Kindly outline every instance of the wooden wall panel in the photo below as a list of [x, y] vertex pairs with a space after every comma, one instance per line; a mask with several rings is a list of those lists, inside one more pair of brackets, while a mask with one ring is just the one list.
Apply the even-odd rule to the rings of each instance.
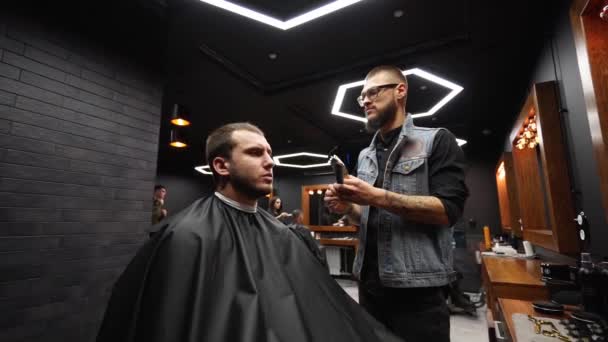
[[[496, 169], [496, 180], [502, 229], [506, 232], [511, 232], [517, 236], [522, 237], [522, 234], [520, 220], [519, 201], [517, 189], [517, 182], [513, 164], [512, 152], [506, 152], [502, 154]], [[500, 169], [502, 164], [502, 175]]]
[[592, 140], [594, 155], [597, 161], [605, 218], [608, 222], [608, 75], [608, 22], [601, 20], [599, 15], [603, 0], [575, 0], [572, 5], [570, 14], [574, 35], [579, 67]]
[[506, 176], [501, 176], [497, 175], [497, 192], [498, 194], [500, 214], [502, 229], [506, 231], [510, 231], [512, 227], [512, 224], [510, 215], [511, 211], [508, 193], [507, 188]]
[[535, 230], [542, 229], [550, 229], [549, 225], [545, 218], [545, 202], [543, 192], [542, 179], [539, 173], [539, 162], [537, 158], [536, 150], [526, 148], [522, 150], [513, 149], [513, 159], [516, 172], [516, 179], [517, 185], [521, 219], [526, 230], [531, 229]]
[[519, 237], [523, 237], [522, 226], [520, 222], [520, 209], [518, 199], [518, 191], [517, 184], [513, 162], [513, 158], [512, 153], [505, 153], [505, 158], [504, 156], [506, 179], [507, 187], [508, 199], [510, 203], [510, 216], [511, 228], [514, 234]]
[[579, 251], [577, 230], [574, 222], [575, 212], [571, 189], [570, 177], [565, 163], [567, 151], [563, 134], [561, 119], [556, 97], [558, 93], [554, 82], [546, 82], [535, 85], [534, 89], [536, 106], [538, 110], [539, 121], [538, 128], [541, 139], [539, 149], [543, 166], [543, 174], [544, 186], [548, 200], [546, 202], [549, 221], [549, 226], [553, 231], [553, 238], [557, 246], [557, 250], [562, 253], [573, 254]]

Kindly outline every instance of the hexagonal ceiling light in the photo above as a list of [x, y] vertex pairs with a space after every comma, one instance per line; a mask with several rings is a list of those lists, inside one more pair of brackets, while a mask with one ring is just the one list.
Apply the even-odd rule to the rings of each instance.
[[[451, 100], [463, 90], [463, 87], [437, 76], [418, 68], [414, 68], [401, 72], [405, 75], [414, 75], [423, 78], [447, 88], [451, 90], [450, 92], [429, 110], [427, 112], [413, 113], [412, 117], [416, 118], [419, 117], [432, 116], [441, 108]], [[357, 115], [341, 112], [342, 104], [347, 90], [353, 88], [361, 86], [366, 82], [362, 80], [356, 82], [340, 85], [337, 92], [332, 109], [331, 114], [358, 121], [367, 122], [366, 118]]]
[[[283, 155], [275, 156], [272, 158], [275, 162], [275, 166], [296, 168], [300, 168], [302, 169], [319, 167], [330, 166], [329, 158], [327, 155], [311, 153], [307, 152], [301, 152], [297, 153]], [[326, 161], [324, 163], [310, 164], [305, 165], [297, 164], [283, 163], [282, 159], [294, 158], [297, 157], [309, 157], [323, 159]]]
[[363, 0], [337, 0], [325, 5], [285, 21], [280, 20], [238, 5], [228, 1], [220, 0], [198, 0], [200, 1], [223, 9], [231, 12], [274, 27], [283, 30], [287, 30], [313, 20], [339, 10], [346, 7], [361, 1]]
[[198, 166], [194, 167], [195, 170], [205, 175], [213, 175], [213, 174], [210, 170], [210, 169], [209, 165], [206, 165], [202, 166]]
[[[280, 155], [274, 156], [273, 159], [275, 163], [275, 166], [282, 167], [301, 168], [301, 169], [321, 167], [330, 166], [329, 160], [327, 155], [311, 153], [307, 152], [300, 152], [298, 153]], [[323, 159], [325, 161], [323, 163], [309, 164], [304, 165], [300, 164], [296, 164], [286, 163], [281, 160], [284, 159], [295, 158], [298, 157], [306, 157]], [[213, 175], [208, 164], [203, 166], [199, 166], [193, 167], [196, 171], [205, 175]]]
[[[328, 155], [311, 153], [307, 152], [301, 152], [297, 153], [274, 156], [273, 159], [276, 166], [283, 167], [298, 168], [302, 169], [319, 167], [330, 166], [329, 157]], [[325, 163], [309, 164], [305, 165], [297, 164], [286, 163], [280, 160], [291, 158], [295, 158], [298, 157], [309, 157], [322, 159], [327, 161], [323, 162]], [[203, 166], [198, 166], [193, 169], [205, 175], [212, 175], [210, 168], [207, 164]], [[462, 139], [457, 138], [456, 140], [459, 146], [461, 146], [467, 143], [467, 141]]]

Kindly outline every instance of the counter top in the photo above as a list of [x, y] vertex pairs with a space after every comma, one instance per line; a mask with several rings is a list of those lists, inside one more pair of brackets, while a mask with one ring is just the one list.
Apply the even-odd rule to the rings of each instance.
[[483, 256], [483, 262], [487, 271], [487, 274], [490, 282], [494, 284], [515, 284], [519, 286], [544, 287], [545, 283], [541, 279], [540, 260], [503, 257]]

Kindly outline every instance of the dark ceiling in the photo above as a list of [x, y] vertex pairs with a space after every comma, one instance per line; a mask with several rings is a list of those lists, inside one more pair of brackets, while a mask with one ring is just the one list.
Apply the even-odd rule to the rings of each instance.
[[[264, 130], [276, 154], [304, 151], [323, 153], [338, 145], [342, 154], [355, 154], [371, 137], [362, 130], [362, 123], [330, 114], [338, 85], [361, 80], [369, 69], [380, 64], [393, 64], [405, 69], [420, 68], [462, 86], [464, 90], [433, 116], [415, 119], [417, 125], [447, 127], [458, 137], [469, 141], [464, 148], [467, 155], [494, 158], [502, 147], [507, 132], [526, 94], [536, 59], [551, 30], [553, 13], [552, 1], [485, 1], [469, 0], [441, 1], [365, 0], [323, 17], [286, 31], [257, 22], [196, 0], [110, 0], [103, 2], [64, 1], [64, 8], [79, 13], [77, 17], [68, 16], [73, 24], [89, 34], [114, 43], [165, 74], [166, 82], [159, 160], [159, 172], [168, 172], [203, 164], [204, 139], [212, 129], [231, 121], [250, 121]], [[242, 0], [233, 2], [284, 20], [330, 2], [326, 0]], [[185, 131], [191, 145], [187, 150], [178, 151], [168, 147], [168, 108], [174, 102], [189, 108], [193, 125]], [[407, 108], [411, 113], [426, 110], [447, 93], [445, 88], [412, 76]], [[342, 110], [363, 115], [353, 100], [361, 89], [355, 88], [348, 91]], [[395, 10], [404, 11], [401, 17], [394, 17]], [[271, 52], [278, 55], [273, 61], [268, 56]]]
[[[194, 124], [189, 133], [192, 145], [188, 152], [177, 152], [166, 147], [168, 125], [163, 126], [160, 169], [201, 161], [204, 137], [212, 129], [228, 121], [248, 120], [262, 127], [277, 154], [309, 151], [323, 154], [337, 144], [343, 153], [354, 153], [369, 142], [369, 135], [362, 131], [363, 123], [330, 115], [338, 85], [361, 80], [369, 69], [378, 64], [394, 64], [404, 68], [420, 68], [465, 87], [461, 93], [433, 116], [416, 119], [417, 125], [446, 127], [459, 137], [469, 141], [464, 148], [468, 154], [496, 155], [502, 146], [506, 132], [526, 93], [532, 68], [545, 39], [544, 32], [550, 32], [552, 9], [548, 1], [520, 1], [498, 2], [474, 1], [362, 1], [342, 10], [292, 29], [285, 31], [245, 18], [196, 0], [173, 2], [169, 4], [168, 85], [165, 101], [184, 104], [191, 108]], [[285, 20], [329, 1], [243, 1], [238, 3]], [[427, 108], [445, 95], [447, 89], [412, 76], [407, 111], [416, 112]], [[360, 88], [347, 93], [343, 110], [362, 115], [354, 100]], [[279, 55], [274, 61], [267, 57], [270, 52]], [[397, 9], [404, 12], [398, 19], [393, 15]], [[491, 131], [489, 136], [482, 134], [483, 129]]]

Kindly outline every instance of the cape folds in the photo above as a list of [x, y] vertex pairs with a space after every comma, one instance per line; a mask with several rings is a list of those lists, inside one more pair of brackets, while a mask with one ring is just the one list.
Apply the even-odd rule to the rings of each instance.
[[229, 206], [214, 195], [195, 201], [191, 206], [164, 221], [159, 232], [142, 247], [116, 283], [97, 338], [97, 342], [218, 341], [349, 341], [399, 341], [349, 297], [329, 274], [326, 269], [294, 233], [264, 210], [251, 213]]

